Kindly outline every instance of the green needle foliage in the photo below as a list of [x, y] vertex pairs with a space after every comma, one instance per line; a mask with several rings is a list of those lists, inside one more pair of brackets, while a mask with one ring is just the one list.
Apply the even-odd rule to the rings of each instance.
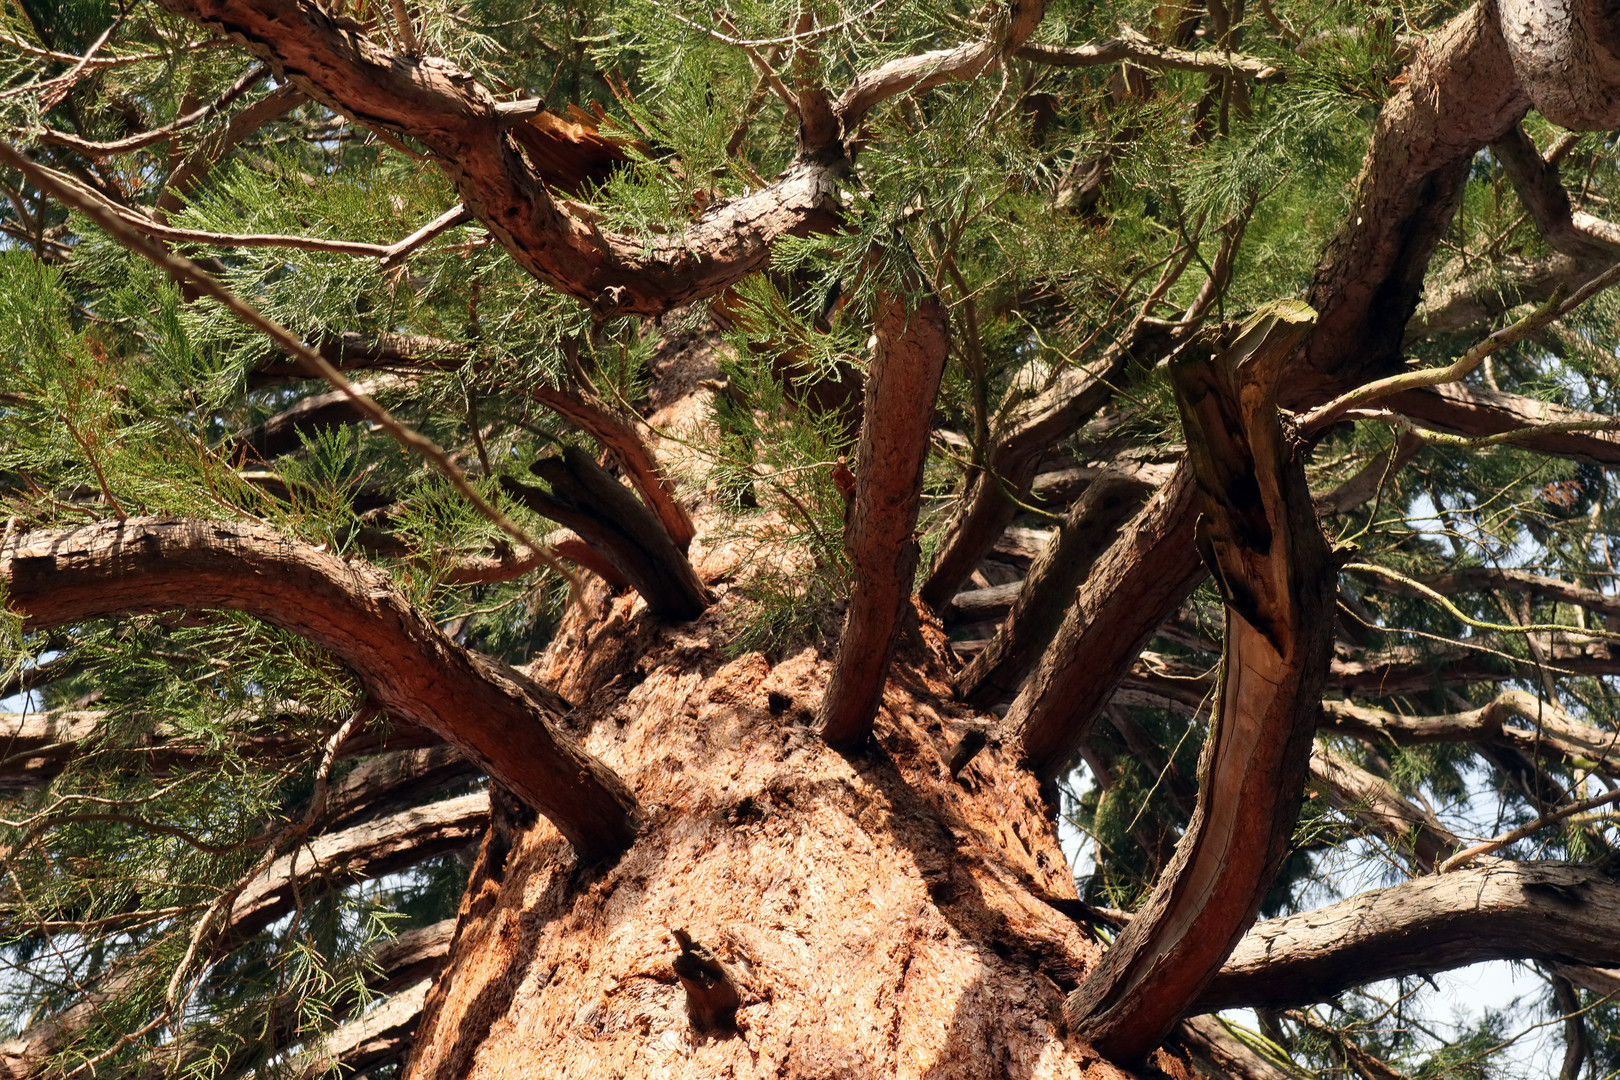
[[[1263, 80], [1140, 62], [1061, 67], [1014, 54], [979, 76], [887, 100], [845, 138], [860, 151], [838, 183], [839, 230], [777, 242], [767, 267], [660, 321], [602, 316], [524, 271], [483, 223], [460, 223], [391, 264], [317, 243], [393, 244], [457, 205], [461, 195], [422, 148], [304, 98], [244, 131], [232, 126], [288, 89], [270, 72], [200, 119], [256, 62], [152, 3], [22, 0], [0, 5], [0, 126], [35, 160], [170, 228], [217, 236], [169, 243], [325, 356], [402, 421], [449, 450], [479, 490], [537, 537], [556, 525], [503, 498], [499, 482], [565, 445], [602, 448], [539, 399], [555, 388], [585, 394], [633, 429], [660, 406], [652, 388], [672, 343], [708, 351], [713, 414], [705, 429], [656, 428], [680, 453], [669, 475], [705, 516], [705, 542], [755, 553], [723, 648], [775, 657], [836, 637], [851, 584], [839, 461], [852, 455], [878, 298], [905, 289], [942, 296], [953, 320], [917, 536], [925, 571], [1008, 415], [1070, 371], [1126, 350], [1108, 405], [1043, 450], [1041, 473], [1170, 459], [1183, 440], [1165, 365], [1169, 339], [1205, 341], [1265, 302], [1305, 294], [1327, 241], [1343, 224], [1379, 110], [1457, 4], [1359, 6], [1315, 0], [1223, 5], [1230, 33], [1217, 45], [1211, 5], [1053, 2], [1030, 44], [1070, 49], [1135, 27], [1163, 48], [1248, 57], [1287, 76]], [[268, 924], [232, 930], [231, 897], [275, 859], [305, 849], [325, 828], [319, 798], [364, 765], [331, 747], [369, 703], [351, 675], [323, 650], [241, 614], [154, 612], [34, 632], [8, 611], [0, 638], [6, 710], [60, 727], [0, 761], [0, 1022], [19, 1034], [88, 1000], [90, 1017], [48, 1049], [39, 1075], [287, 1076], [312, 1068], [300, 1052], [373, 1002], [380, 942], [455, 915], [472, 851], [441, 854], [370, 882], [312, 875]], [[522, 554], [427, 462], [349, 416], [302, 425], [269, 453], [258, 448], [275, 422], [332, 390], [295, 369], [263, 337], [10, 171], [0, 178], [0, 519], [7, 535], [145, 515], [262, 523], [338, 556], [383, 567], [425, 616], [464, 646], [522, 665], [551, 643], [570, 598], [566, 581], [548, 570], [469, 582], [465, 566]], [[443, 58], [507, 100], [530, 98], [617, 148], [614, 168], [564, 197], [580, 219], [653, 248], [705, 210], [756, 193], [795, 159], [799, 127], [779, 95], [844, 86], [885, 62], [980, 39], [1005, 15], [980, 3], [630, 0], [430, 0], [409, 6], [418, 53]], [[1366, 412], [1325, 432], [1307, 451], [1312, 488], [1324, 496], [1371, 469], [1376, 493], [1321, 515], [1325, 531], [1366, 561], [1418, 580], [1464, 570], [1516, 568], [1612, 594], [1620, 513], [1604, 466], [1506, 444], [1466, 446], [1433, 433], [1394, 467], [1400, 420]], [[1340, 661], [1391, 659], [1428, 676], [1328, 694], [1411, 717], [1462, 712], [1522, 688], [1599, 731], [1617, 730], [1614, 669], [1576, 664], [1613, 620], [1551, 594], [1471, 586], [1445, 590], [1463, 619], [1420, 593], [1349, 573], [1342, 580]], [[1143, 692], [1113, 705], [1061, 789], [1087, 903], [1133, 910], [1165, 868], [1193, 810], [1207, 710]], [[1551, 991], [1453, 1023], [1438, 995], [1411, 979], [1359, 989], [1309, 1012], [1261, 1015], [1264, 1037], [1308, 1076], [1375, 1076], [1345, 1043], [1411, 1077], [1501, 1077], [1525, 1071], [1512, 1036], [1553, 1013]], [[1331, 734], [1325, 743], [1468, 837], [1493, 836], [1614, 783], [1613, 757], [1519, 760], [1456, 742], [1389, 746]], [[1472, 388], [1613, 416], [1619, 299], [1603, 293], [1468, 376]], [[1520, 268], [1554, 256], [1493, 155], [1480, 153], [1426, 280], [1430, 300], [1464, 286], [1486, 307], [1512, 292]], [[1410, 846], [1314, 788], [1264, 915], [1295, 912], [1415, 873]], [[1218, 661], [1223, 608], [1207, 584], [1146, 648], [1188, 684], [1208, 688]], [[1608, 864], [1616, 843], [1612, 808], [1537, 832], [1501, 854]], [[1620, 190], [1611, 139], [1585, 134], [1562, 152], [1566, 187], [1591, 214], [1611, 213]], [[1405, 352], [1413, 368], [1443, 365], [1522, 311], [1515, 300], [1464, 323], [1416, 320]], [[1589, 989], [1578, 991], [1590, 1080], [1620, 1070], [1620, 1009]], [[332, 4], [379, 46], [404, 51], [394, 4]], [[965, 588], [997, 586], [1022, 575], [1021, 556], [1000, 551]], [[1014, 527], [1050, 529], [1065, 509], [1028, 496]], [[1566, 641], [1481, 628], [1503, 623], [1570, 626]], [[88, 147], [173, 125], [170, 136], [109, 153]], [[993, 628], [947, 620], [965, 657]], [[1544, 149], [1564, 136], [1532, 113], [1525, 130]], [[257, 233], [317, 242], [255, 247], [234, 239]], [[391, 799], [388, 812], [443, 796], [442, 787]], [[95, 62], [74, 74], [72, 61], [109, 32]]]

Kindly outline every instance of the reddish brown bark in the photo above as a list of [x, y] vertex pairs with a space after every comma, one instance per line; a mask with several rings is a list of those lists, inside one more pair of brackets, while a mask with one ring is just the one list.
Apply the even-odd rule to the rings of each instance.
[[38, 629], [106, 615], [167, 610], [230, 609], [249, 613], [327, 647], [353, 670], [377, 705], [463, 749], [485, 771], [555, 821], [586, 858], [620, 852], [636, 835], [640, 815], [635, 799], [609, 770], [591, 758], [561, 732], [547, 695], [514, 671], [451, 642], [379, 571], [293, 542], [264, 527], [173, 519], [133, 519], [76, 529], [25, 534], [0, 547], [0, 574], [10, 606]]
[[380, 48], [350, 19], [330, 14], [313, 0], [166, 0], [167, 10], [234, 38], [305, 94], [366, 127], [419, 140], [441, 165], [463, 203], [527, 271], [604, 313], [656, 315], [674, 306], [710, 295], [768, 264], [770, 243], [783, 236], [830, 228], [838, 213], [831, 192], [843, 159], [798, 161], [765, 190], [716, 206], [681, 233], [643, 238], [603, 234], [571, 212], [548, 188], [567, 189], [604, 174], [622, 154], [611, 143], [560, 118], [539, 125], [535, 108], [500, 108], [488, 89], [438, 58], [414, 59]]
[[865, 382], [863, 417], [855, 464], [855, 490], [846, 516], [845, 547], [853, 570], [848, 605], [836, 661], [818, 717], [824, 739], [836, 747], [854, 747], [866, 739], [882, 698], [884, 684], [911, 591], [918, 558], [915, 531], [934, 406], [950, 341], [944, 306], [932, 296], [911, 304], [899, 297], [883, 297], [874, 333], [874, 354]]
[[1015, 692], [1061, 624], [1070, 599], [1100, 557], [1117, 540], [1125, 523], [1137, 512], [1152, 489], [1145, 482], [1117, 473], [1106, 473], [1094, 480], [1060, 525], [1057, 533], [1036, 559], [996, 636], [958, 676], [957, 686], [964, 699], [986, 707]]
[[1472, 385], [1453, 384], [1393, 394], [1386, 403], [1389, 407], [1435, 430], [1470, 437], [1484, 437], [1509, 432], [1520, 432], [1511, 442], [1524, 448], [1556, 456], [1608, 466], [1620, 466], [1620, 434], [1612, 430], [1615, 418]]
[[1054, 776], [1079, 750], [1099, 714], [1158, 626], [1186, 600], [1206, 572], [1194, 542], [1193, 486], [1190, 467], [1183, 464], [1141, 513], [1122, 529], [1120, 537], [1099, 560], [1079, 589], [1057, 633], [1007, 714], [1005, 725], [1021, 745], [1031, 766], [1040, 776]]
[[1620, 125], [1620, 14], [1602, 0], [1497, 0], [1502, 34], [1524, 92], [1546, 118], [1556, 124], [1577, 130], [1604, 130]]
[[1015, 516], [1020, 502], [1027, 501], [1035, 471], [1050, 448], [1076, 431], [1109, 400], [1130, 359], [1129, 351], [1120, 347], [1087, 367], [1066, 369], [1043, 392], [1027, 400], [1018, 398], [996, 418], [983, 466], [969, 480], [959, 506], [947, 525], [933, 564], [919, 594], [924, 603], [942, 611]]
[[1158, 1045], [1217, 972], [1251, 922], [1289, 846], [1301, 799], [1332, 642], [1336, 568], [1313, 512], [1299, 448], [1282, 430], [1275, 400], [1285, 360], [1311, 323], [1301, 305], [1277, 305], [1251, 319], [1233, 344], [1211, 360], [1183, 356], [1173, 372], [1199, 493], [1200, 542], [1226, 603], [1226, 639], [1217, 702], [1202, 758], [1196, 809], [1176, 852], [1145, 904], [1065, 1006], [1071, 1026], [1112, 1060], [1137, 1061]]
[[530, 470], [547, 482], [546, 488], [526, 484], [504, 475], [499, 479], [504, 490], [534, 511], [577, 531], [593, 554], [611, 566], [611, 575], [629, 583], [659, 616], [681, 622], [695, 617], [709, 604], [709, 595], [688, 561], [663, 524], [644, 504], [578, 447], [567, 446], [560, 454], [533, 462]]
[[[888, 682], [869, 753], [847, 758], [793, 722], [820, 698], [832, 665], [812, 649], [774, 664], [753, 653], [716, 668], [713, 655], [688, 646], [725, 625], [734, 595], [683, 629], [620, 622], [633, 610], [626, 600], [576, 614], [560, 638], [598, 642], [594, 656], [565, 644], [551, 650], [537, 672], [587, 703], [576, 717], [591, 751], [619, 765], [643, 799], [664, 808], [631, 851], [610, 868], [582, 876], [557, 860], [561, 840], [544, 821], [515, 832], [509, 849], [486, 846], [467, 896], [449, 968], [430, 998], [407, 1074], [414, 1080], [503, 1076], [513, 1062], [544, 1061], [548, 1077], [701, 1075], [973, 1078], [999, 1076], [1125, 1078], [1061, 1028], [1062, 993], [1097, 956], [1089, 934], [1060, 910], [1078, 902], [1037, 786], [1009, 749], [989, 744], [953, 782], [946, 766], [958, 730], [974, 718], [953, 704], [938, 654], [907, 658]], [[675, 927], [709, 948], [736, 978], [741, 999], [735, 1036], [696, 1033], [676, 971]], [[1155, 1060], [1177, 1077], [1183, 1067], [1161, 1056]]]
[[1320, 401], [1394, 370], [1406, 326], [1416, 307], [1430, 257], [1453, 217], [1474, 154], [1512, 128], [1528, 107], [1489, 5], [1476, 5], [1456, 17], [1429, 39], [1422, 62], [1407, 66], [1408, 81], [1381, 110], [1351, 213], [1319, 263], [1307, 300], [1318, 312], [1318, 324], [1305, 347], [1306, 367], [1285, 391], [1283, 403], [1290, 407]]

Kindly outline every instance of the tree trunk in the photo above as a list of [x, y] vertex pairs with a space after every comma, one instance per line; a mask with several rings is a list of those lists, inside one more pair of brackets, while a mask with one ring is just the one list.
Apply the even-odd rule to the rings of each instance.
[[[831, 671], [831, 659], [811, 649], [773, 664], [757, 653], [728, 660], [712, 645], [733, 610], [725, 598], [691, 626], [667, 629], [632, 613], [636, 601], [595, 592], [575, 608], [535, 675], [583, 705], [572, 714], [573, 735], [625, 779], [648, 809], [647, 829], [614, 865], [581, 869], [556, 829], [542, 818], [490, 833], [469, 886], [449, 964], [429, 998], [407, 1073], [415, 1080], [543, 1074], [548, 1077], [730, 1076], [986, 1078], [1124, 1076], [1063, 1031], [1062, 1001], [1100, 952], [1089, 930], [1059, 909], [1078, 910], [1074, 883], [1034, 780], [1009, 748], [990, 742], [952, 781], [947, 762], [972, 717], [953, 704], [936, 630], [902, 642], [869, 748], [847, 758], [828, 748], [809, 728]], [[706, 1031], [674, 968], [679, 930], [717, 958], [740, 998], [734, 1021]], [[1188, 1076], [1184, 1061], [1156, 1057], [1174, 1076]]]

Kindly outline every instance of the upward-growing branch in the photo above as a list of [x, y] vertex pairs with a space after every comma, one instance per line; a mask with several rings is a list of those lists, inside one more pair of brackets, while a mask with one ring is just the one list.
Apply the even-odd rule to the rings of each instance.
[[1332, 645], [1335, 579], [1332, 556], [1315, 518], [1301, 456], [1281, 425], [1275, 398], [1284, 360], [1309, 330], [1314, 313], [1295, 301], [1265, 308], [1247, 323], [1235, 343], [1212, 358], [1184, 355], [1174, 368], [1176, 392], [1198, 488], [1200, 550], [1220, 586], [1227, 610], [1223, 670], [1200, 770], [1197, 807], [1172, 861], [1143, 908], [1068, 1002], [1070, 1027], [1115, 1060], [1138, 1060], [1160, 1042], [1217, 971], [1252, 922], [1288, 847], [1300, 804]]
[[108, 615], [169, 610], [225, 609], [246, 612], [328, 648], [354, 671], [375, 703], [408, 722], [429, 729], [460, 748], [487, 773], [552, 821], [585, 859], [610, 856], [629, 846], [639, 829], [640, 813], [635, 797], [618, 778], [560, 731], [542, 690], [506, 666], [458, 646], [424, 618], [381, 571], [302, 545], [261, 526], [169, 518], [134, 518], [81, 528], [27, 533], [0, 546], [0, 582], [10, 607], [24, 616], [28, 629], [41, 629]]
[[911, 304], [898, 295], [880, 297], [874, 352], [865, 387], [865, 401], [857, 454], [855, 492], [847, 513], [845, 544], [852, 564], [853, 578], [844, 628], [819, 718], [824, 736], [833, 746], [846, 747], [860, 743], [869, 731], [879, 706], [904, 607], [909, 599], [919, 553], [914, 534], [933, 411], [948, 349], [947, 317], [943, 305], [932, 295]]

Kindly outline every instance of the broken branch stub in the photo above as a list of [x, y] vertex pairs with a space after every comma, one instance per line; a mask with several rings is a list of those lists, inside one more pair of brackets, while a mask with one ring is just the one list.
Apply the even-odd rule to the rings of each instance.
[[1281, 425], [1275, 398], [1283, 361], [1309, 331], [1315, 313], [1298, 302], [1281, 302], [1264, 308], [1246, 323], [1233, 343], [1212, 356], [1184, 354], [1172, 369], [1201, 511], [1197, 531], [1200, 549], [1226, 601], [1226, 638], [1217, 703], [1201, 762], [1197, 807], [1173, 859], [1145, 905], [1066, 1004], [1070, 1027], [1112, 1060], [1138, 1061], [1159, 1044], [1216, 973], [1249, 926], [1288, 848], [1306, 780], [1318, 705], [1331, 654], [1335, 583], [1333, 558], [1315, 517], [1301, 457]]

